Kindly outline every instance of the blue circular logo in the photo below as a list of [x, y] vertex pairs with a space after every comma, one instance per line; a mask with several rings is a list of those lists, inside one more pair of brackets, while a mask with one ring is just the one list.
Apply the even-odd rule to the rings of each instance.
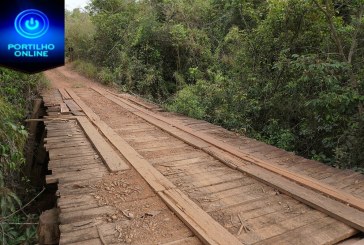
[[47, 16], [42, 12], [38, 10], [33, 9], [28, 9], [19, 13], [15, 20], [14, 25], [16, 30], [18, 34], [26, 38], [30, 39], [34, 39], [39, 38], [46, 34], [49, 28], [49, 21]]

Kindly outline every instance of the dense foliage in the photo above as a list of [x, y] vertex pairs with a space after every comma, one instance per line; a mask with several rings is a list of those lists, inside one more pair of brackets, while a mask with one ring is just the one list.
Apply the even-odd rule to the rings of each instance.
[[12, 71], [0, 67], [0, 244], [8, 245], [17, 244], [34, 244], [36, 235], [36, 226], [31, 224], [38, 221], [33, 215], [25, 214], [24, 210], [19, 211], [24, 201], [28, 201], [32, 194], [32, 189], [28, 187], [26, 179], [22, 171], [25, 160], [23, 155], [27, 133], [21, 122], [25, 118], [27, 113], [30, 109], [31, 102], [36, 95], [36, 93], [44, 83], [40, 75], [35, 75], [31, 76]]
[[92, 0], [85, 13], [78, 10], [67, 14], [67, 22], [85, 23], [85, 29], [67, 30], [68, 45], [74, 48], [74, 55], [80, 59], [76, 67], [105, 83], [116, 83], [126, 90], [131, 90], [160, 102], [166, 102], [167, 108], [198, 118], [202, 118], [305, 156], [344, 168], [364, 169], [364, 129], [363, 125], [364, 79], [364, 22], [363, 18], [364, 0], [193, 0], [151, 0], [147, 1], [107, 0]]

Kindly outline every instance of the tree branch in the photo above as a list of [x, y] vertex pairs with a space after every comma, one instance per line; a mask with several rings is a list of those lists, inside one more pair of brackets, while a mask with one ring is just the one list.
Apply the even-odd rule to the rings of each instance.
[[363, 17], [364, 11], [364, 5], [361, 5], [358, 14], [357, 19], [357, 23], [355, 23], [355, 31], [354, 33], [352, 42], [350, 50], [348, 57], [348, 63], [351, 64], [352, 62], [352, 61], [356, 47], [357, 47], [357, 36], [358, 36], [361, 25], [362, 15]]
[[35, 197], [22, 207], [9, 215], [2, 218], [0, 218], [0, 221], [2, 221], [6, 220], [16, 214], [21, 211], [29, 205], [38, 197], [44, 192], [46, 188], [44, 187], [42, 191], [35, 196]]
[[325, 16], [327, 20], [331, 31], [331, 35], [335, 43], [339, 53], [343, 60], [343, 61], [348, 62], [348, 61], [344, 52], [344, 51], [341, 40], [336, 30], [332, 17], [328, 11], [330, 9], [329, 2], [328, 0], [325, 0], [325, 9], [317, 0], [313, 0], [314, 3]]

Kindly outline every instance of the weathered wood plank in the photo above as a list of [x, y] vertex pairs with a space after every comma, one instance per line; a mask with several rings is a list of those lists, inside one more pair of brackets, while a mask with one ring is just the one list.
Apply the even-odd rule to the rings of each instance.
[[86, 210], [71, 212], [65, 214], [63, 213], [60, 214], [60, 221], [62, 224], [73, 223], [77, 221], [81, 221], [100, 216], [108, 214], [110, 215], [116, 212], [116, 208], [108, 206], [103, 206], [105, 207], [100, 207]]
[[61, 110], [61, 114], [67, 114], [65, 115], [70, 114], [70, 110], [69, 109], [65, 103], [61, 103], [60, 106]]
[[364, 239], [363, 239], [359, 241], [358, 241], [351, 245], [364, 245]]
[[82, 112], [78, 111], [72, 111], [71, 113], [75, 116], [84, 116], [86, 115]]
[[74, 100], [70, 99], [68, 100], [64, 100], [64, 103], [66, 103], [70, 110], [73, 111], [82, 111], [82, 110], [79, 106]]
[[[67, 243], [67, 245], [106, 245], [104, 244], [103, 244], [99, 238], [95, 239], [87, 240], [84, 241], [72, 243]], [[62, 245], [65, 243], [60, 243], [60, 245]]]
[[77, 119], [81, 126], [101, 157], [105, 162], [108, 168], [111, 172], [122, 171], [128, 169], [129, 169], [129, 167], [125, 162], [104, 139], [97, 130], [90, 122], [87, 118], [81, 117], [77, 117]]
[[[334, 222], [336, 221], [328, 217], [324, 217], [320, 219], [295, 229], [291, 229], [291, 230], [281, 235], [275, 236], [257, 243], [257, 245], [268, 245], [272, 244], [289, 245], [293, 244], [298, 245], [303, 245], [310, 244], [314, 245], [329, 244], [334, 244], [345, 239], [350, 237], [356, 234], [356, 231], [349, 229], [345, 224]], [[302, 234], [310, 234], [305, 241], [300, 238]], [[275, 228], [279, 233], [279, 228]], [[290, 225], [289, 223], [286, 225]]]
[[354, 228], [361, 230], [364, 230], [364, 213], [358, 210], [339, 202], [318, 193], [310, 189], [308, 189], [298, 184], [281, 177], [272, 175], [268, 170], [265, 170], [253, 165], [246, 166], [239, 166], [238, 168], [245, 172], [249, 175], [256, 178], [265, 183], [275, 187], [284, 193], [314, 208], [327, 214], [336, 219], [349, 225]]
[[67, 100], [71, 99], [71, 98], [67, 92], [66, 92], [64, 88], [60, 88], [58, 89], [63, 99], [63, 100]]

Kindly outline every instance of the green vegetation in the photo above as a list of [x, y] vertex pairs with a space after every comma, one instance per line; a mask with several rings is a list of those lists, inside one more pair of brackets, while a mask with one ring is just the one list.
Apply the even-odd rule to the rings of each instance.
[[364, 90], [364, 0], [230, 0], [226, 1], [210, 0], [155, 0], [147, 1], [103, 0], [92, 0], [86, 12], [74, 11], [66, 16], [67, 23], [72, 23], [67, 32], [68, 45], [74, 48], [74, 56], [81, 60], [78, 64], [86, 74], [105, 83], [115, 83], [127, 91], [132, 91], [165, 104], [168, 109], [212, 122], [310, 158], [343, 168], [364, 169], [364, 118], [363, 114]]
[[37, 218], [33, 215], [26, 214], [23, 209], [20, 211], [23, 202], [27, 202], [34, 195], [34, 191], [28, 183], [22, 171], [25, 162], [23, 154], [27, 136], [27, 132], [21, 123], [31, 108], [32, 101], [35, 97], [37, 92], [45, 83], [43, 79], [40, 75], [27, 75], [1, 68], [0, 69], [0, 244], [8, 245], [17, 244], [34, 244], [36, 235], [36, 225], [31, 225], [31, 223], [37, 223]]

